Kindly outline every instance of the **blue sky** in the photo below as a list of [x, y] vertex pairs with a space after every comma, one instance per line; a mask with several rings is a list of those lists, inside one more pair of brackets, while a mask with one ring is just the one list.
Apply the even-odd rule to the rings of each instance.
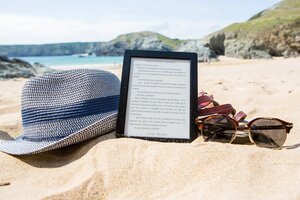
[[121, 34], [146, 30], [158, 32], [172, 38], [189, 39], [200, 38], [232, 23], [245, 21], [258, 12], [271, 6], [280, 0], [254, 0], [250, 1], [234, 0], [213, 0], [209, 1], [201, 0], [153, 0], [149, 1], [135, 0], [105, 0], [25, 0], [0, 0], [0, 44], [35, 44], [65, 42], [86, 41], [108, 41]]

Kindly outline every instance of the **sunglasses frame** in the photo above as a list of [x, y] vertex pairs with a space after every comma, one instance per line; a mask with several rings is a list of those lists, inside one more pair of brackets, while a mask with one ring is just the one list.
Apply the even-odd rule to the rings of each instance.
[[[215, 118], [225, 118], [230, 121], [234, 125], [235, 129], [234, 135], [230, 142], [227, 143], [231, 143], [236, 139], [238, 130], [239, 131], [242, 131], [248, 133], [248, 136], [251, 142], [252, 143], [258, 146], [254, 141], [251, 134], [251, 130], [250, 128], [255, 121], [263, 119], [270, 120], [275, 120], [279, 122], [285, 127], [286, 133], [287, 134], [289, 134], [291, 129], [293, 128], [293, 123], [287, 122], [277, 118], [259, 117], [254, 119], [249, 122], [244, 123], [246, 124], [241, 124], [231, 117], [230, 116], [222, 115], [210, 115], [212, 116], [200, 117], [196, 118], [195, 121], [196, 126], [197, 124], [198, 130], [199, 132], [200, 130], [202, 137], [203, 135], [203, 123], [206, 119], [207, 120]], [[280, 148], [281, 148], [281, 146], [277, 147]]]

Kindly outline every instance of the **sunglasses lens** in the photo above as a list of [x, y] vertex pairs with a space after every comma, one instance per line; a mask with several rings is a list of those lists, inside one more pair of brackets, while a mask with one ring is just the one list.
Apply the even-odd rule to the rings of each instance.
[[282, 146], [286, 140], [287, 134], [285, 126], [282, 122], [279, 121], [274, 119], [257, 119], [259, 120], [255, 120], [249, 128], [250, 128], [250, 136], [257, 146], [271, 148], [277, 148]]
[[207, 141], [219, 142], [226, 143], [230, 143], [234, 138], [236, 129], [235, 126], [231, 120], [227, 118], [223, 117], [213, 117], [215, 118], [210, 118], [205, 120], [203, 123], [203, 132], [202, 132], [204, 140]]

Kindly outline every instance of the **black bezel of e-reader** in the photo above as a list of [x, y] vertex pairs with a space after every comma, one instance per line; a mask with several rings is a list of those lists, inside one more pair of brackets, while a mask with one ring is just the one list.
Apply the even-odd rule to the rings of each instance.
[[[125, 137], [143, 139], [156, 141], [169, 142], [190, 142], [196, 139], [198, 135], [197, 128], [195, 124], [195, 120], [197, 116], [197, 102], [198, 86], [197, 63], [197, 53], [177, 52], [149, 51], [139, 50], [126, 50], [124, 56], [123, 63], [123, 67], [121, 81], [120, 96], [117, 122], [116, 133], [116, 137]], [[124, 134], [127, 102], [129, 81], [131, 62], [131, 58], [150, 58], [169, 59], [190, 60], [190, 134], [188, 139], [184, 138], [168, 138], [146, 137], [140, 137], [128, 136]]]

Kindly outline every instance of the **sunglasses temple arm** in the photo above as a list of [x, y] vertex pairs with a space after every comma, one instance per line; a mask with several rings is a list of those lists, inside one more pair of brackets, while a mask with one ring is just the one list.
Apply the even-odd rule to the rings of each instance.
[[290, 133], [290, 131], [293, 127], [293, 123], [288, 123], [286, 124], [287, 132], [288, 133]]

